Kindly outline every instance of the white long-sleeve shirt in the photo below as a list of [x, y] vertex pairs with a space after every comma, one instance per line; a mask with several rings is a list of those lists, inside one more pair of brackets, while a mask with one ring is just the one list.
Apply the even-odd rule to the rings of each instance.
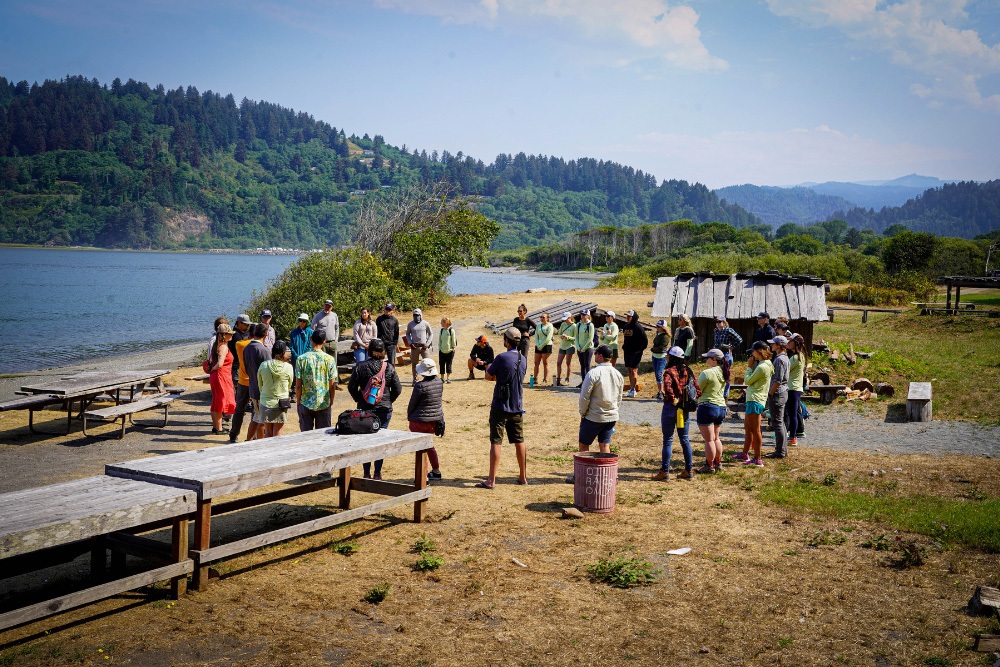
[[619, 407], [623, 398], [624, 377], [609, 362], [605, 362], [591, 368], [581, 386], [579, 398], [579, 408], [581, 417], [596, 423], [606, 423], [619, 421]]

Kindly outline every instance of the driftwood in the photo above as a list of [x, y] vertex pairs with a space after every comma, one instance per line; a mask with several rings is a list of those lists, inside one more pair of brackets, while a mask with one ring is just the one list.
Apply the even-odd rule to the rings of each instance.
[[872, 382], [867, 379], [862, 377], [855, 380], [850, 384], [851, 389], [862, 391], [866, 390], [870, 391], [874, 390], [874, 386]]
[[813, 342], [813, 351], [829, 351], [829, 344], [825, 340], [821, 339], [817, 342]]
[[840, 352], [837, 350], [831, 350], [829, 354], [829, 360], [832, 362], [836, 362], [840, 360]]
[[890, 397], [894, 396], [895, 391], [893, 386], [891, 384], [884, 382], [880, 382], [875, 385], [874, 389], [875, 393], [879, 396], [885, 396]]
[[873, 357], [875, 353], [873, 352], [859, 352], [861, 351], [855, 353], [858, 358], [869, 359]]
[[974, 594], [968, 604], [968, 608], [971, 615], [984, 616], [995, 614], [1000, 615], [1000, 589], [984, 586], [978, 586]]
[[850, 349], [849, 353], [845, 354], [844, 357], [849, 365], [853, 365], [857, 362], [857, 357], [854, 351], [853, 344], [854, 343], [850, 344]]

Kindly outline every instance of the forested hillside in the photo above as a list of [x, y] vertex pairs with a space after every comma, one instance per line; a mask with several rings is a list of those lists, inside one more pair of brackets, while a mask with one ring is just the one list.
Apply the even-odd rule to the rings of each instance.
[[73, 77], [39, 84], [13, 83], [0, 76], [0, 242], [142, 248], [279, 246], [307, 248], [342, 245], [352, 237], [351, 223], [362, 199], [377, 190], [448, 180], [459, 194], [469, 197], [480, 211], [504, 225], [493, 247], [502, 248], [551, 242], [596, 226], [629, 227], [684, 218], [699, 222], [718, 221], [742, 227], [760, 222], [739, 206], [723, 204], [706, 186], [675, 179], [658, 183], [652, 175], [612, 162], [584, 158], [567, 161], [557, 157], [501, 154], [490, 165], [470, 156], [387, 145], [381, 136], [347, 136], [344, 130], [299, 111], [189, 87], [169, 90], [129, 80], [102, 86], [96, 79]]
[[718, 189], [714, 192], [724, 201], [740, 206], [756, 215], [764, 223], [776, 228], [786, 223], [807, 224], [828, 219], [834, 212], [847, 210], [857, 205], [840, 197], [820, 194], [806, 187], [786, 188], [746, 184]]

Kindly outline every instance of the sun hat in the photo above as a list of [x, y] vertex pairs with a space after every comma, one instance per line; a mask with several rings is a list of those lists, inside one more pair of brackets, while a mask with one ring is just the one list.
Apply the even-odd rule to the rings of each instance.
[[658, 327], [665, 328], [666, 326], [666, 321], [662, 319], [661, 319], [657, 321], [656, 326]]
[[778, 335], [771, 339], [766, 342], [772, 344], [776, 344], [784, 346], [787, 346], [789, 340], [784, 336]]
[[232, 334], [233, 330], [229, 324], [223, 323], [218, 326], [216, 331], [217, 335]]
[[298, 318], [298, 320], [303, 321], [307, 321], [307, 322], [311, 321], [311, 318], [305, 313], [301, 313]]
[[438, 371], [436, 363], [434, 360], [428, 357], [421, 360], [416, 366], [415, 371], [417, 374], [425, 377], [437, 375]]
[[720, 350], [716, 348], [712, 348], [707, 352], [701, 355], [704, 358], [712, 358], [720, 361], [724, 359], [724, 353]]
[[685, 354], [683, 349], [678, 346], [672, 346], [667, 353], [670, 356], [680, 358], [684, 358]]
[[252, 322], [246, 313], [242, 313], [237, 316], [236, 321], [237, 324], [242, 323], [247, 325], [252, 324]]

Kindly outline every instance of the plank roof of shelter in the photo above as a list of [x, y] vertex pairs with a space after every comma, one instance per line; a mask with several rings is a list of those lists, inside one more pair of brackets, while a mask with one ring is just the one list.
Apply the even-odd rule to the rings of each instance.
[[761, 311], [767, 311], [771, 318], [783, 316], [793, 320], [826, 321], [825, 279], [805, 274], [783, 274], [776, 271], [715, 274], [709, 271], [681, 273], [674, 277], [659, 278], [651, 316], [658, 318], [672, 317], [683, 312], [692, 318], [713, 318], [718, 315], [725, 315], [729, 320], [752, 319]]

